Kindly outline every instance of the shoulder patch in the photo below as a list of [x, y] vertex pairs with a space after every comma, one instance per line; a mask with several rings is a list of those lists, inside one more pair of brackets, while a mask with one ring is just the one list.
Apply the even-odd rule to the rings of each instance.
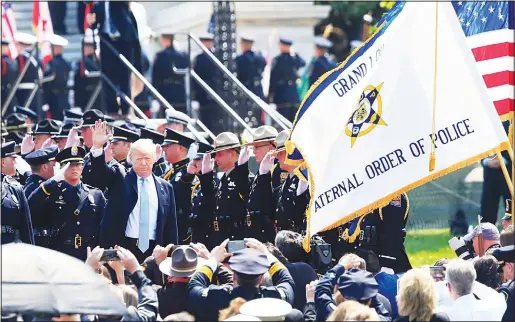
[[509, 296], [510, 294], [508, 290], [506, 289], [502, 289], [498, 291], [504, 296], [506, 302], [508, 302]]
[[395, 197], [391, 200], [390, 205], [397, 207], [401, 207], [401, 197], [400, 195]]

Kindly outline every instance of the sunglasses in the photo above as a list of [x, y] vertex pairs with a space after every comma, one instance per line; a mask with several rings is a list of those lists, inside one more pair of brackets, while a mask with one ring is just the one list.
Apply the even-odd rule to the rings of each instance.
[[503, 273], [503, 268], [506, 264], [506, 262], [499, 262], [497, 269], [498, 274], [499, 273]]

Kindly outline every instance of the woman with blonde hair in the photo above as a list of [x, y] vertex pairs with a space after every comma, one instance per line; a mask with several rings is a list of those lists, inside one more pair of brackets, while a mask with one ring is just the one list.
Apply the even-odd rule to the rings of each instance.
[[352, 300], [348, 300], [338, 305], [336, 309], [329, 317], [326, 321], [378, 321], [380, 320], [375, 310], [360, 303]]
[[403, 275], [399, 281], [398, 293], [396, 297], [399, 311], [400, 318], [396, 321], [411, 321], [429, 321], [433, 322], [446, 321], [450, 320], [444, 313], [435, 313], [437, 302], [437, 292], [436, 283], [429, 273], [420, 268], [410, 270]]

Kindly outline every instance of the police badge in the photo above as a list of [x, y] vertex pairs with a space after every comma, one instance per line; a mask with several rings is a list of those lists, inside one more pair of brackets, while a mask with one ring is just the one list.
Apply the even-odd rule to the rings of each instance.
[[71, 149], [71, 155], [73, 156], [77, 156], [78, 154], [78, 150], [77, 146], [72, 146]]

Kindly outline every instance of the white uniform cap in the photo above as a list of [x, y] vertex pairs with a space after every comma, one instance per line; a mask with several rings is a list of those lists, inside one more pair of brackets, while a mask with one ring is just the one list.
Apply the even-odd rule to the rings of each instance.
[[50, 34], [52, 35], [48, 35], [47, 39], [52, 45], [57, 46], [65, 47], [69, 44], [68, 40], [61, 36], [54, 34]]
[[225, 321], [260, 321], [262, 320], [256, 317], [250, 316], [249, 316], [241, 314], [237, 314], [237, 315], [231, 317], [224, 320]]
[[246, 315], [256, 317], [263, 321], [278, 321], [283, 320], [286, 315], [292, 311], [292, 306], [286, 301], [274, 298], [260, 298], [247, 302], [240, 307], [240, 313]]
[[21, 32], [17, 32], [14, 36], [15, 41], [21, 44], [30, 45], [32, 45], [37, 42], [37, 38], [33, 35], [26, 33]]
[[168, 123], [180, 123], [186, 125], [191, 121], [191, 120], [188, 115], [179, 111], [168, 109], [166, 112], [166, 119]]

